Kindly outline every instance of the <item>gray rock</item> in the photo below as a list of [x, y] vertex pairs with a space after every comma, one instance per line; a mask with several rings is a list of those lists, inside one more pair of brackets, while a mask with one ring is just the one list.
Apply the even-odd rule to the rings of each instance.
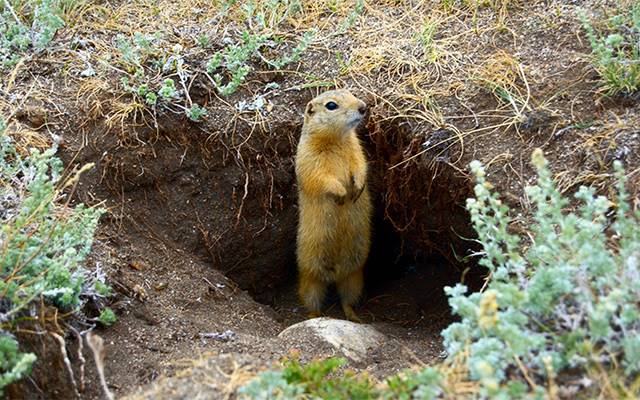
[[291, 326], [287, 328], [278, 335], [281, 338], [291, 341], [308, 342], [312, 338], [320, 342], [326, 342], [341, 353], [346, 357], [356, 362], [363, 361], [371, 351], [377, 349], [385, 343], [386, 337], [372, 326], [364, 324], [360, 324], [348, 321], [328, 318], [318, 318], [310, 319]]

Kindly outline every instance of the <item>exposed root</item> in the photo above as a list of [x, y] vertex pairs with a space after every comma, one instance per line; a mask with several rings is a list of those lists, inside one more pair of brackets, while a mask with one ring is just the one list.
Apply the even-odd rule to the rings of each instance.
[[78, 368], [79, 372], [79, 392], [82, 393], [85, 391], [85, 371], [86, 359], [84, 358], [83, 351], [84, 348], [83, 341], [84, 343], [81, 333], [71, 326], [67, 326], [74, 334], [76, 336], [78, 349], [77, 350], [77, 355], [79, 364]]
[[58, 342], [62, 357], [70, 379], [76, 398], [80, 398], [80, 394], [73, 371], [72, 366], [67, 353], [66, 349], [66, 345], [63, 337], [55, 332], [49, 332], [50, 335]]
[[106, 350], [104, 346], [104, 340], [99, 336], [91, 331], [89, 331], [86, 335], [87, 344], [92, 351], [97, 370], [100, 380], [101, 386], [105, 395], [108, 400], [113, 400], [114, 396], [108, 387], [105, 377], [104, 370], [104, 362], [106, 354]]

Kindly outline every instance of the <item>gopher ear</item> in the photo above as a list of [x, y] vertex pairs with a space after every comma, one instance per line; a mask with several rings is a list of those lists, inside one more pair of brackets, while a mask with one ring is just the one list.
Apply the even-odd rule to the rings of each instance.
[[315, 112], [313, 106], [313, 105], [311, 102], [307, 104], [305, 112], [306, 115], [311, 115]]

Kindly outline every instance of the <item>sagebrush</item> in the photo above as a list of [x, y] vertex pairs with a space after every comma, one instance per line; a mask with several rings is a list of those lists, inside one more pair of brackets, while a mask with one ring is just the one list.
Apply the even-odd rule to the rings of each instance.
[[[35, 149], [25, 156], [18, 153], [9, 135], [5, 135], [0, 126], [0, 356], [0, 389], [28, 373], [30, 366], [35, 360], [35, 355], [20, 353], [18, 344], [12, 332], [21, 325], [24, 316], [37, 316], [37, 305], [41, 300], [71, 314], [81, 314], [82, 305], [90, 300], [101, 306], [111, 291], [105, 283], [104, 272], [97, 269], [90, 271], [84, 268], [84, 262], [91, 248], [101, 209], [80, 204], [73, 207], [69, 206], [68, 191], [77, 181], [81, 170], [66, 176], [61, 161], [54, 156], [55, 148], [41, 152]], [[107, 316], [106, 321], [113, 322], [113, 316]]]
[[552, 177], [541, 151], [535, 151], [532, 161], [538, 172], [537, 184], [526, 189], [526, 193], [535, 206], [529, 241], [511, 232], [509, 210], [490, 189], [481, 165], [475, 162], [470, 165], [478, 180], [475, 189], [476, 199], [469, 200], [467, 206], [484, 253], [480, 263], [492, 273], [485, 292], [465, 296], [466, 288], [462, 285], [447, 289], [453, 311], [463, 319], [444, 330], [445, 345], [452, 357], [466, 352], [472, 378], [482, 382], [482, 393], [487, 396], [523, 395], [529, 393], [541, 395], [549, 390], [556, 376], [567, 370], [587, 372], [593, 367], [620, 368], [629, 381], [619, 387], [619, 396], [627, 396], [640, 369], [640, 307], [637, 296], [640, 291], [640, 232], [637, 228], [640, 212], [631, 212], [620, 163], [615, 163], [619, 181], [617, 198], [610, 200], [602, 196], [596, 196], [591, 188], [581, 187], [575, 195], [579, 205], [576, 212], [564, 212], [571, 202], [555, 188]]
[[10, 67], [16, 64], [20, 58], [26, 55], [28, 50], [41, 51], [51, 42], [56, 32], [66, 24], [62, 16], [64, 6], [70, 6], [75, 0], [68, 0], [64, 2], [60, 0], [29, 0], [25, 1], [13, 0], [7, 0], [0, 4], [0, 69]]

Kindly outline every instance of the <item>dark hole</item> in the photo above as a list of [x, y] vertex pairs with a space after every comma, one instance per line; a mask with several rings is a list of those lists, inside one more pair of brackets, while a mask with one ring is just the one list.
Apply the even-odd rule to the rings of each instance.
[[444, 289], [445, 286], [452, 286], [461, 281], [464, 273], [465, 284], [472, 290], [479, 290], [482, 274], [474, 263], [453, 265], [447, 259], [437, 252], [420, 249], [396, 233], [391, 225], [378, 215], [374, 222], [375, 227], [372, 248], [366, 267], [366, 281], [367, 295], [362, 306], [364, 316], [368, 314], [375, 320], [388, 322], [405, 327], [422, 326], [440, 330], [453, 321]]
[[[481, 288], [483, 273], [474, 263], [452, 265], [447, 259], [435, 251], [426, 251], [417, 247], [397, 233], [389, 222], [379, 213], [374, 216], [372, 244], [365, 270], [365, 293], [356, 311], [363, 320], [370, 323], [383, 322], [405, 328], [423, 328], [436, 335], [454, 320], [444, 290], [444, 286], [453, 286], [464, 278], [464, 282], [472, 291]], [[266, 302], [274, 308], [284, 323], [292, 324], [307, 318], [307, 313], [297, 298], [297, 275], [295, 263], [291, 263], [289, 279], [278, 288], [277, 293]], [[330, 287], [325, 301], [323, 315], [344, 319], [335, 287]]]
[[[413, 145], [415, 137], [396, 126], [383, 127], [384, 133], [372, 137], [366, 130], [360, 133], [367, 152], [370, 166], [369, 185], [374, 198], [373, 235], [371, 249], [365, 269], [365, 293], [355, 312], [366, 322], [381, 322], [398, 327], [413, 328], [436, 335], [454, 320], [443, 288], [462, 282], [472, 291], [480, 290], [486, 272], [477, 266], [477, 260], [463, 258], [478, 250], [476, 243], [468, 239], [474, 235], [468, 213], [464, 207], [465, 199], [471, 195], [471, 185], [467, 176], [462, 176], [446, 163], [438, 163], [437, 159], [449, 157], [453, 149], [443, 152], [437, 149], [435, 154], [425, 153], [416, 164], [403, 168], [389, 168], [403, 158], [403, 150]], [[265, 303], [273, 306], [285, 324], [295, 323], [308, 317], [297, 296], [297, 273], [294, 259], [290, 263], [288, 278]], [[336, 289], [330, 288], [325, 302], [324, 315], [344, 319]], [[442, 132], [436, 131], [432, 140], [438, 140]]]

